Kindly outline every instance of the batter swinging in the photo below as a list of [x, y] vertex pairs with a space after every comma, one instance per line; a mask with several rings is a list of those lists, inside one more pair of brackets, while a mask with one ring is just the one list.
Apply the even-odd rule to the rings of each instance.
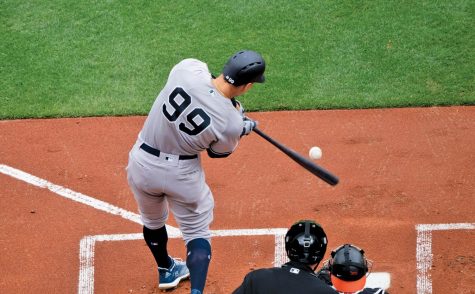
[[[205, 175], [201, 165], [200, 151], [206, 150], [210, 157], [217, 158], [229, 156], [236, 148], [241, 137], [250, 133], [257, 123], [244, 117], [242, 106], [234, 97], [244, 94], [256, 83], [264, 83], [265, 62], [259, 54], [253, 51], [244, 50], [238, 52], [229, 59], [220, 75], [216, 79], [211, 75], [206, 64], [196, 59], [186, 59], [174, 66], [170, 73], [166, 84], [155, 101], [135, 144], [129, 154], [127, 173], [128, 182], [136, 200], [144, 226], [143, 231], [144, 238], [158, 265], [159, 281], [159, 289], [175, 288], [181, 280], [190, 277], [191, 281], [191, 293], [202, 293], [204, 288], [211, 255], [210, 234], [209, 227], [213, 219], [214, 198], [205, 180]], [[169, 215], [170, 208], [182, 232], [187, 250], [186, 263], [169, 257], [167, 250], [168, 237], [165, 225]]]

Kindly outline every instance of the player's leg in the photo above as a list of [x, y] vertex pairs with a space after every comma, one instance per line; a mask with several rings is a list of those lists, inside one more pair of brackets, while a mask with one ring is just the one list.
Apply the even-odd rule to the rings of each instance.
[[167, 268], [170, 266], [170, 261], [168, 255], [167, 248], [168, 236], [165, 225], [168, 218], [168, 204], [164, 196], [156, 195], [152, 194], [148, 185], [143, 185], [144, 177], [141, 165], [131, 160], [127, 168], [127, 175], [129, 186], [133, 193], [140, 212], [141, 218], [144, 225], [143, 228], [143, 235], [146, 243], [153, 255], [157, 264], [157, 266]]
[[190, 273], [191, 284], [191, 288], [198, 294], [203, 292], [205, 286], [208, 269], [211, 258], [211, 246], [210, 241], [202, 238], [198, 238], [192, 240], [187, 243], [187, 256], [186, 263]]
[[[180, 178], [180, 183], [169, 184], [170, 190], [166, 191], [170, 196], [169, 201], [170, 207], [181, 230], [187, 247], [187, 258], [186, 263], [190, 271], [191, 287], [192, 293], [202, 293], [205, 286], [208, 269], [211, 257], [211, 246], [210, 242], [211, 234], [209, 230], [209, 226], [213, 219], [213, 213], [214, 203], [213, 196], [208, 186], [205, 181], [204, 173], [199, 165], [195, 166], [191, 163], [190, 169], [182, 168], [183, 175]], [[190, 172], [195, 168], [194, 172]]]
[[166, 225], [160, 228], [155, 230], [150, 229], [143, 225], [143, 233], [144, 239], [148, 247], [152, 253], [154, 257], [158, 267], [165, 268], [170, 268], [171, 262], [167, 249], [168, 235], [166, 229]]
[[[171, 208], [183, 234], [187, 249], [187, 255], [186, 264], [190, 272], [191, 290], [200, 291], [195, 293], [202, 293], [205, 286], [208, 270], [211, 258], [211, 247], [209, 225], [212, 220], [212, 209], [209, 211], [204, 211], [198, 214], [193, 212], [184, 210], [182, 207], [171, 204]], [[184, 212], [188, 213], [188, 216], [182, 217], [187, 214], [181, 214]]]
[[129, 157], [129, 163], [127, 167], [127, 178], [131, 189], [133, 193], [139, 209], [142, 221], [144, 225], [143, 230], [144, 239], [154, 257], [158, 267], [159, 277], [159, 288], [170, 288], [176, 286], [180, 280], [189, 276], [189, 272], [184, 262], [177, 261], [169, 257], [167, 249], [168, 236], [165, 224], [168, 218], [168, 204], [165, 194], [163, 194], [163, 187], [166, 183], [165, 177], [170, 173], [170, 169], [176, 169], [178, 165], [170, 167], [167, 161], [160, 160], [156, 157], [145, 152], [139, 148], [140, 142], [138, 142], [131, 151]]
[[162, 192], [163, 183], [156, 179], [164, 179], [169, 172], [169, 167], [156, 165], [147, 167], [145, 172], [142, 164], [138, 164], [131, 160], [127, 169], [129, 185], [137, 202], [144, 226], [143, 231], [145, 241], [153, 255], [157, 264], [158, 268], [159, 289], [168, 289], [176, 287], [180, 281], [189, 277], [189, 272], [185, 262], [171, 258], [168, 254], [167, 248], [168, 236], [165, 224], [168, 218], [168, 203], [166, 197]]

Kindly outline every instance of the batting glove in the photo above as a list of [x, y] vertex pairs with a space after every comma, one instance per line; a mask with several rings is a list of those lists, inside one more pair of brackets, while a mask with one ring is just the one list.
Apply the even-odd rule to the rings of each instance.
[[241, 136], [241, 137], [245, 135], [249, 135], [254, 129], [257, 126], [258, 122], [251, 119], [247, 117], [244, 117], [243, 120], [244, 124], [243, 129]]

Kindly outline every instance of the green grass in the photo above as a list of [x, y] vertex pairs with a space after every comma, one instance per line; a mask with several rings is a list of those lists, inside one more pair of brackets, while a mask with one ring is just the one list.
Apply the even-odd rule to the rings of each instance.
[[0, 58], [1, 79], [0, 96], [0, 119], [36, 117], [54, 117], [146, 114], [165, 81], [172, 66], [183, 58], [194, 57], [207, 62], [212, 73], [218, 73], [229, 55], [240, 49], [252, 49], [262, 53], [267, 62], [266, 83], [255, 87], [240, 99], [249, 111], [297, 109], [396, 107], [444, 105], [475, 105], [475, 34], [473, 29], [475, 9], [475, 0], [370, 1], [335, 1], [287, 0], [183, 1], [42, 1], [0, 0], [1, 33]]

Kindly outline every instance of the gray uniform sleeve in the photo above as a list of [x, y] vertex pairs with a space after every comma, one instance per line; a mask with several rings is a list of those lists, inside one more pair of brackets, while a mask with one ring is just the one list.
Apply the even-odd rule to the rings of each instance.
[[224, 132], [217, 135], [217, 140], [212, 143], [207, 150], [208, 154], [211, 158], [221, 158], [229, 156], [237, 147], [238, 145], [242, 128], [237, 122], [232, 128]]

